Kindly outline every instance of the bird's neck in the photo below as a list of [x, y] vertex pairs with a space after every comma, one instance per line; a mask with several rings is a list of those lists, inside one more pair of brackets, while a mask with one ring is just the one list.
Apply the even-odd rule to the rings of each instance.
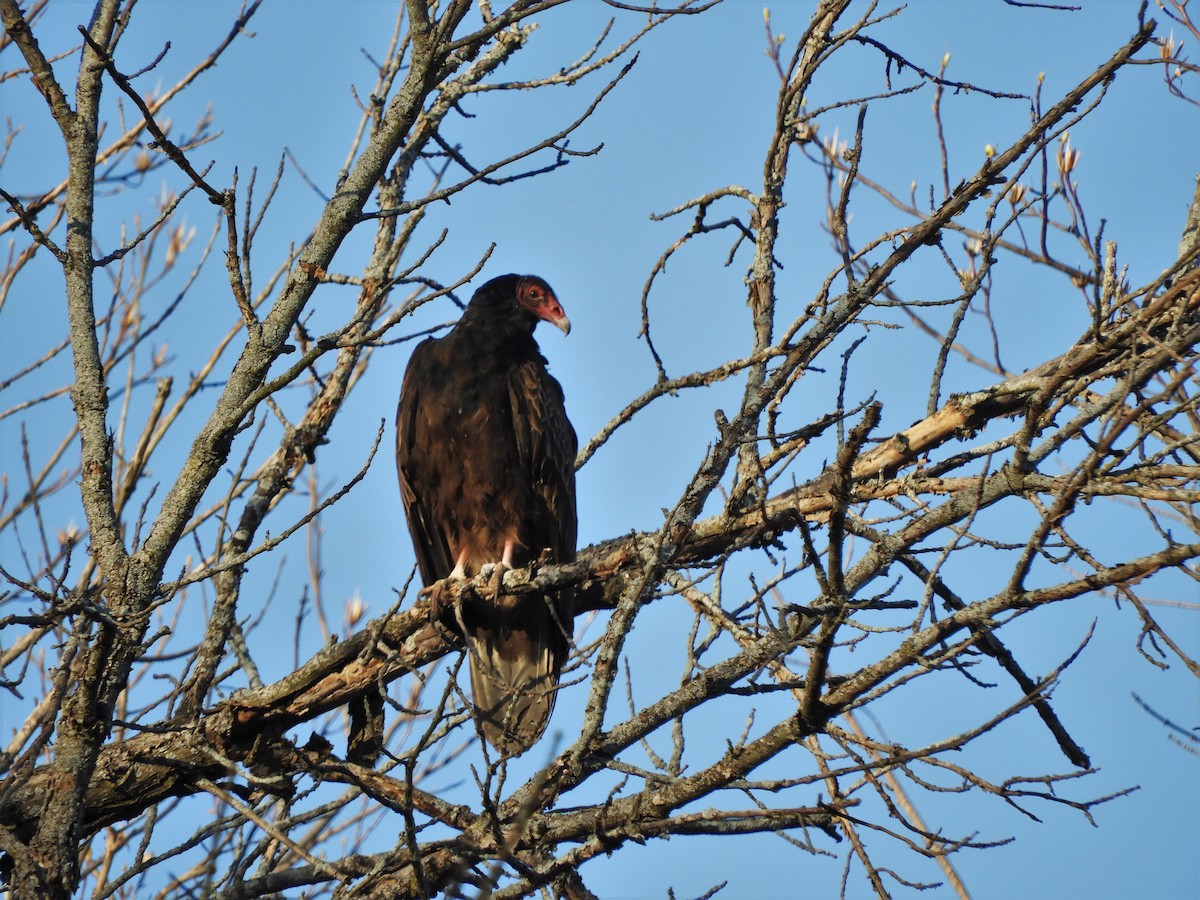
[[502, 320], [483, 320], [469, 315], [463, 317], [455, 328], [455, 332], [460, 338], [480, 347], [490, 347], [501, 353], [519, 356], [540, 355], [532, 330], [526, 323], [520, 321]]

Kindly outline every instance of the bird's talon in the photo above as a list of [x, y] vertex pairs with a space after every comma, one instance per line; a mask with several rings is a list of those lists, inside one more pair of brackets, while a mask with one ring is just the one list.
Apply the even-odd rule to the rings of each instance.
[[494, 568], [491, 578], [491, 591], [494, 602], [498, 602], [501, 599], [503, 587], [503, 577], [507, 567], [502, 563], [497, 563]]
[[445, 593], [445, 580], [440, 580], [423, 590], [428, 591], [433, 619], [440, 624], [449, 629], [453, 629], [456, 619], [454, 602], [448, 602]]

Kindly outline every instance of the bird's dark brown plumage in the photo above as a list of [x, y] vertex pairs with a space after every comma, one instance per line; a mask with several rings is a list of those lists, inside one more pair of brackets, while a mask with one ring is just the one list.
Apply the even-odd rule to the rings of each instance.
[[[554, 564], [575, 559], [577, 526], [574, 474], [577, 438], [565, 412], [561, 387], [549, 373], [532, 333], [539, 320], [549, 321], [567, 333], [570, 324], [548, 283], [534, 276], [507, 275], [489, 281], [476, 292], [461, 319], [443, 338], [426, 340], [414, 350], [404, 377], [397, 415], [397, 462], [402, 497], [422, 579], [427, 586], [450, 575], [471, 577], [489, 562], [520, 568], [541, 557]], [[555, 597], [498, 597], [462, 611], [476, 712], [487, 740], [505, 754], [518, 754], [540, 738], [553, 707], [558, 677], [567, 652], [572, 613], [569, 592]]]

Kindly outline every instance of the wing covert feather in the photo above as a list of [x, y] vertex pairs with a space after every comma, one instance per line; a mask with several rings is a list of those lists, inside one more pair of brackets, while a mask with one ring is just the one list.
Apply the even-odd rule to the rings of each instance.
[[447, 539], [432, 513], [430, 498], [425, 495], [430, 486], [422, 483], [415, 469], [415, 461], [437, 452], [436, 437], [431, 431], [427, 415], [422, 414], [424, 397], [430, 369], [436, 362], [434, 341], [426, 340], [415, 349], [403, 379], [396, 420], [396, 459], [402, 499], [407, 521], [423, 583], [428, 585], [450, 573], [453, 567]]
[[536, 361], [530, 361], [514, 369], [510, 378], [509, 393], [519, 465], [537, 500], [537, 509], [531, 511], [531, 524], [539, 544], [534, 553], [548, 547], [556, 563], [574, 561], [577, 536], [577, 520], [574, 469], [578, 441], [566, 413], [561, 385]]

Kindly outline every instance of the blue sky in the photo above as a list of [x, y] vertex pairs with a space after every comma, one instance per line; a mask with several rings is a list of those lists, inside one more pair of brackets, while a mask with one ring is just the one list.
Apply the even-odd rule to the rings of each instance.
[[[432, 212], [421, 234], [431, 241], [444, 226], [450, 235], [426, 268], [433, 277], [451, 281], [496, 243], [484, 274], [539, 273], [554, 286], [574, 325], [568, 339], [548, 329], [539, 336], [582, 440], [654, 382], [654, 366], [638, 335], [640, 291], [654, 262], [691, 220], [648, 218], [731, 182], [757, 189], [779, 80], [767, 57], [761, 4], [730, 0], [710, 12], [674, 22], [647, 37], [630, 74], [572, 140], [572, 147], [605, 149], [544, 178], [466, 192]], [[1174, 745], [1129, 696], [1134, 692], [1190, 727], [1200, 718], [1197, 684], [1178, 668], [1162, 673], [1137, 657], [1135, 615], [1097, 597], [1013, 625], [1004, 633], [1030, 673], [1046, 672], [1062, 661], [1096, 619], [1097, 634], [1052, 701], [1101, 772], [1068, 792], [1091, 797], [1139, 784], [1137, 793], [1099, 808], [1094, 829], [1072, 810], [1038, 805], [1041, 825], [996, 801], [930, 793], [919, 804], [927, 821], [989, 840], [1017, 837], [1002, 849], [958, 853], [954, 861], [975, 897], [1195, 897], [1200, 891], [1194, 811], [1200, 807], [1200, 760]], [[360, 116], [349, 86], [364, 96], [374, 82], [369, 55], [383, 54], [393, 25], [395, 2], [292, 0], [266, 4], [250, 30], [170, 111], [176, 128], [186, 128], [211, 105], [220, 138], [193, 156], [213, 160], [216, 184], [258, 168], [262, 185], [286, 147], [323, 192], [331, 189]], [[1070, 132], [1083, 157], [1075, 174], [1095, 225], [1102, 216], [1136, 284], [1170, 264], [1193, 187], [1200, 130], [1196, 109], [1168, 96], [1157, 67], [1122, 71], [1100, 111]], [[1082, 0], [1079, 13], [1013, 8], [995, 0], [916, 0], [871, 35], [931, 70], [950, 53], [948, 76], [1006, 92], [1031, 93], [1041, 72], [1048, 103], [1092, 70], [1133, 33], [1137, 2]], [[740, 385], [660, 400], [612, 439], [579, 474], [581, 545], [658, 524], [699, 463], [713, 432], [713, 408], [734, 406]], [[588, 884], [604, 897], [691, 896], [729, 877], [724, 897], [823, 897], [835, 894], [846, 847], [830, 845], [834, 860], [805, 855], [772, 836], [742, 842], [694, 838], [628, 848], [585, 869]], [[723, 266], [731, 238], [723, 231], [679, 253], [650, 300], [655, 340], [671, 376], [745, 354], [750, 340], [742, 283], [748, 253]], [[325, 517], [325, 590], [333, 610], [356, 592], [381, 614], [412, 564], [392, 467], [382, 452], [359, 489]], [[449, 132], [479, 161], [497, 158], [573, 121], [603, 83], [603, 74], [575, 87], [473, 99]], [[1005, 365], [1017, 371], [1064, 350], [1078, 332], [1083, 302], [1058, 282], [1007, 264], [997, 310]], [[146, 65], [169, 39], [172, 50], [141, 88], [170, 84], [221, 38], [238, 4], [212, 0], [161, 0], [139, 6], [120, 56], [127, 71]], [[939, 181], [929, 87], [906, 97], [870, 105], [863, 170], [900, 194]], [[784, 223], [782, 296], [799, 307], [837, 260], [825, 235], [821, 171], [796, 154]], [[390, 422], [409, 345], [382, 350], [348, 404], [318, 462], [322, 483], [338, 485], [358, 469], [381, 418]], [[988, 144], [1003, 147], [1027, 127], [1028, 101], [988, 101], [970, 93], [943, 99], [952, 182], [975, 171]], [[914, 334], [894, 332], [880, 337], [851, 373], [857, 400], [875, 390], [885, 404], [884, 431], [899, 430], [923, 414], [928, 367], [903, 365]], [[513, 80], [552, 73], [586, 51], [613, 10], [581, 0], [541, 16], [539, 31], [500, 75]], [[14, 144], [0, 180], [16, 193], [61, 177], [52, 128], [37, 94], [24, 82], [0, 85], [0, 115], [29, 125]], [[18, 362], [66, 330], [59, 283], [45, 265], [26, 272], [2, 314], [0, 356]], [[1012, 702], [965, 691], [949, 700], [916, 690], [875, 710], [895, 740], [918, 742]], [[971, 761], [996, 777], [1066, 769], [1041, 725], [1028, 713], [974, 746]], [[289, 167], [258, 244], [257, 283], [264, 283], [283, 248], [303, 240], [322, 203]], [[199, 360], [235, 315], [219, 266], [209, 266], [207, 301], [192, 301], [167, 341], [181, 361]], [[691, 619], [664, 601], [645, 613], [631, 638], [630, 659], [654, 680], [677, 678], [676, 661], [655, 655], [661, 634], [686, 631]], [[858, 49], [832, 64], [814, 87], [809, 107], [884, 89], [878, 56]], [[48, 51], [67, 49], [90, 4], [54, 0], [39, 33]], [[115, 196], [103, 207], [110, 248], [121, 222], [179, 176], [166, 169], [149, 177], [134, 200]], [[903, 216], [862, 194], [851, 229], [862, 241], [904, 222]], [[941, 267], [917, 264], [897, 282], [911, 296], [947, 296], [955, 290]], [[297, 539], [285, 548], [289, 569], [269, 614], [290, 629], [290, 579], [303, 578], [304, 545]], [[65, 400], [27, 417], [35, 456], [56, 442], [53, 427], [71, 413]], [[1155, 608], [1193, 655], [1200, 651], [1200, 611]], [[837, 372], [811, 376], [794, 416], [832, 407]], [[771, 3], [772, 27], [788, 39], [802, 31], [814, 2]], [[334, 320], [353, 299], [347, 288], [318, 293], [314, 315]], [[335, 267], [353, 274], [369, 250], [366, 233], [343, 246]], [[949, 388], [966, 391], [995, 380], [985, 372], [954, 363]], [[201, 244], [214, 223], [212, 208], [197, 197], [185, 208]], [[1196, 603], [1196, 587], [1177, 578], [1152, 595]], [[582, 688], [563, 694], [555, 720], [569, 733]], [[852, 130], [853, 109], [822, 118], [821, 135]], [[247, 582], [265, 592], [276, 578], [275, 564], [261, 561]], [[1094, 538], [1102, 545], [1136, 544], [1144, 536], [1108, 533], [1098, 521]], [[402, 333], [456, 317], [442, 302]], [[911, 875], [905, 854], [880, 848], [880, 859]], [[18, 422], [0, 422], [7, 458]], [[638, 15], [617, 16], [617, 35], [637, 27]], [[981, 589], [1005, 570], [978, 570]], [[43, 386], [63, 381], [60, 369], [45, 372]], [[852, 876], [851, 895], [865, 895], [867, 884]], [[972, 323], [966, 337], [982, 341], [982, 326]], [[820, 470], [817, 457], [797, 477]], [[20, 720], [0, 713], [6, 731]]]

